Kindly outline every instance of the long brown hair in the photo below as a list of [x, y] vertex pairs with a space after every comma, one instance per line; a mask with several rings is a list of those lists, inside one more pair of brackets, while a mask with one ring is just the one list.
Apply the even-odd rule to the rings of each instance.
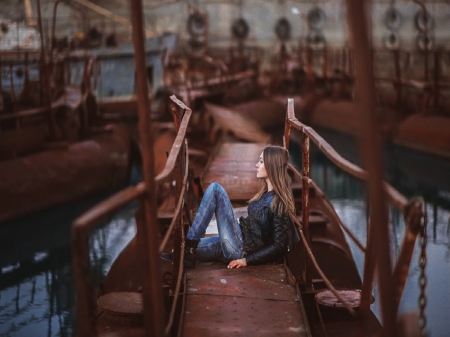
[[[271, 209], [276, 210], [282, 215], [288, 212], [295, 214], [295, 207], [294, 200], [291, 188], [291, 179], [289, 175], [287, 166], [289, 158], [289, 153], [287, 149], [279, 146], [269, 145], [263, 149], [263, 161], [270, 181], [276, 194], [272, 202]], [[268, 189], [265, 179], [261, 179], [262, 181], [261, 186], [258, 192], [249, 202], [259, 200], [260, 198]]]

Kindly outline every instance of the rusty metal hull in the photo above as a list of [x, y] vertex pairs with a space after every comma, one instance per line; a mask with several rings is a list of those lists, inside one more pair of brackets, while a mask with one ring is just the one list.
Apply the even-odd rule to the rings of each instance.
[[450, 159], [450, 119], [442, 116], [429, 116], [421, 114], [416, 114], [409, 117], [399, 125], [397, 136], [393, 139], [396, 144], [400, 145], [424, 152], [440, 156], [445, 158]]
[[[342, 229], [340, 220], [332, 205], [318, 186], [312, 182], [309, 194], [309, 229], [311, 237], [311, 249], [318, 264], [329, 281], [338, 289], [360, 290], [362, 286], [361, 279], [352, 254]], [[352, 336], [357, 331], [358, 323], [357, 319], [353, 317], [343, 308], [332, 308], [319, 306], [327, 336], [339, 337]], [[287, 257], [287, 264], [294, 277], [301, 278], [305, 257], [301, 241]], [[325, 336], [315, 307], [306, 307], [307, 312], [312, 318], [310, 323], [313, 336]], [[366, 332], [366, 336], [374, 336], [381, 331], [381, 324], [373, 313], [369, 311]], [[302, 190], [298, 188], [299, 182], [294, 187], [294, 196], [298, 214], [297, 219], [301, 222], [302, 215], [301, 200]], [[317, 270], [313, 270], [312, 275], [314, 290], [319, 291], [327, 288]]]
[[91, 139], [73, 144], [64, 148], [50, 149], [19, 158], [0, 162], [0, 216], [1, 221], [74, 200], [119, 186], [126, 181], [129, 170], [129, 164], [130, 136], [125, 126], [111, 125], [108, 132], [95, 135]]
[[183, 331], [183, 336], [273, 336], [277, 335], [288, 336], [307, 336], [306, 319], [303, 315], [299, 303], [295, 301], [295, 294], [292, 287], [287, 284], [286, 272], [283, 265], [269, 265], [255, 266], [242, 269], [227, 269], [225, 265], [217, 263], [201, 265], [187, 273], [188, 281], [186, 286], [187, 297]]

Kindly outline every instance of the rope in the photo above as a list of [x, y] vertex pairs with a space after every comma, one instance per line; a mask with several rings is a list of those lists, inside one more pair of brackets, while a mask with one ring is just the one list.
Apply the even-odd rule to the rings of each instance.
[[317, 301], [315, 301], [316, 310], [317, 310], [319, 317], [320, 321], [325, 337], [328, 337], [325, 326], [321, 312], [319, 307]]
[[303, 233], [302, 226], [294, 216], [291, 212], [290, 215], [291, 219], [296, 223], [299, 234], [305, 246], [305, 248], [316, 270], [322, 278], [324, 282], [327, 287], [345, 307], [351, 315], [355, 316], [356, 315], [355, 311], [341, 295], [337, 291], [325, 275], [319, 266], [307, 242], [306, 238]]

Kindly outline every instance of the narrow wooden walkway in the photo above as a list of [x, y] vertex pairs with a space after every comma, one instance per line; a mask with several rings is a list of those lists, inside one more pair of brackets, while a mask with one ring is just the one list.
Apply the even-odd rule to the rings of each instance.
[[239, 200], [248, 200], [255, 195], [258, 189], [258, 180], [256, 177], [256, 164], [265, 145], [253, 143], [224, 143], [218, 150], [208, 170], [203, 177], [203, 187], [205, 188], [213, 182], [217, 182], [223, 186], [232, 201]]
[[[270, 265], [252, 266], [240, 269], [228, 269], [224, 263], [198, 263], [195, 269], [187, 270], [186, 301], [183, 329], [183, 336], [309, 336], [309, 330], [301, 298], [297, 298], [295, 291], [288, 283], [284, 265]], [[264, 144], [240, 143], [224, 143], [217, 152], [203, 180], [204, 187], [213, 182], [219, 182], [229, 194], [231, 200], [249, 200], [257, 191], [258, 184], [255, 165], [264, 147]]]

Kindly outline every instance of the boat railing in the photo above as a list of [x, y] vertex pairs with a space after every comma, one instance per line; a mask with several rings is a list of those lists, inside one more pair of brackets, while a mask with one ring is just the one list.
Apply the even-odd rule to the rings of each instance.
[[[85, 107], [81, 102], [86, 102], [88, 96], [94, 96], [93, 92], [92, 83], [95, 71], [95, 59], [91, 56], [87, 55], [74, 57], [75, 56], [59, 56], [51, 60], [51, 66], [42, 63], [42, 60], [38, 58], [31, 58], [28, 53], [23, 53], [23, 59], [13, 61], [5, 61], [0, 59], [0, 71], [6, 68], [9, 75], [10, 81], [9, 90], [12, 96], [12, 111], [0, 115], [0, 121], [4, 121], [11, 120], [15, 121], [14, 129], [20, 129], [25, 119], [40, 117], [52, 120], [58, 108], [67, 107], [73, 109], [81, 107], [79, 110], [83, 131], [87, 130], [88, 126], [88, 113], [95, 113], [95, 111], [86, 111], [90, 107]], [[20, 93], [15, 92], [13, 77], [13, 66], [16, 66], [16, 71], [20, 71], [24, 79]], [[31, 65], [37, 65], [39, 72], [38, 78], [31, 78]], [[30, 105], [30, 101], [34, 103], [35, 107], [18, 109], [22, 101]], [[51, 85], [43, 85], [45, 77], [51, 82]], [[73, 64], [80, 71], [73, 71]], [[36, 86], [30, 82], [35, 82], [39, 85], [36, 91]], [[0, 90], [2, 90], [2, 81], [0, 81]], [[37, 98], [37, 101], [33, 101], [32, 97]], [[76, 77], [71, 73], [77, 73]], [[50, 124], [50, 128], [55, 127]]]
[[[320, 151], [324, 153], [334, 164], [347, 173], [363, 181], [368, 181], [368, 173], [361, 168], [345, 159], [338, 153], [312, 128], [298, 121], [294, 113], [294, 100], [288, 98], [285, 124], [284, 141], [285, 148], [289, 148], [291, 127], [299, 130], [302, 134], [302, 175], [290, 164], [290, 168], [302, 181], [302, 224], [292, 214], [291, 217], [298, 227], [299, 233], [305, 247], [308, 259], [306, 266], [313, 265], [322, 278], [327, 286], [352, 314], [356, 313], [349, 304], [343, 299], [325, 276], [315, 260], [308, 242], [309, 230], [309, 187], [311, 183], [310, 172], [310, 139], [316, 144]], [[388, 183], [384, 181], [384, 188], [388, 201], [399, 210], [403, 212], [405, 221], [407, 227], [404, 240], [392, 276], [392, 283], [396, 293], [396, 302], [397, 308], [405, 285], [417, 236], [424, 233], [424, 201], [420, 198], [415, 198], [409, 201], [404, 196]], [[364, 253], [369, 254], [353, 233], [344, 225], [339, 222], [343, 229]], [[307, 287], [312, 285], [311, 272], [307, 270], [303, 281]], [[364, 286], [361, 296], [361, 302], [371, 295], [364, 292]]]
[[[73, 263], [77, 304], [78, 336], [90, 336], [94, 334], [95, 291], [89, 267], [89, 255], [88, 238], [90, 232], [103, 225], [106, 220], [135, 200], [139, 202], [139, 207], [135, 216], [136, 221], [139, 256], [145, 256], [150, 259], [150, 263], [159, 263], [159, 256], [149, 255], [150, 247], [142, 237], [145, 235], [158, 236], [158, 232], [149, 232], [149, 226], [145, 210], [147, 200], [154, 191], [150, 191], [143, 182], [134, 186], [128, 187], [105, 200], [77, 218], [72, 225], [72, 247]], [[191, 200], [188, 191], [188, 153], [186, 135], [188, 125], [192, 111], [174, 96], [171, 96], [174, 118], [177, 134], [163, 171], [155, 177], [155, 185], [160, 186], [167, 183], [176, 189], [176, 208], [171, 222], [157, 250], [161, 252], [165, 249], [170, 236], [174, 233], [174, 256], [171, 291], [173, 295], [170, 313], [165, 330], [166, 335], [171, 331], [178, 305], [182, 280], [183, 255], [184, 220], [189, 216], [184, 214], [185, 205], [191, 206]], [[165, 321], [165, 315], [164, 310], [152, 313], [144, 309], [144, 322]], [[158, 278], [148, 272], [144, 269], [143, 283], [148, 285], [155, 284], [154, 280]], [[149, 307], [147, 302], [155, 301], [156, 296], [143, 296], [143, 308]], [[151, 290], [151, 295], [161, 292], [161, 284], [157, 283]], [[146, 335], [151, 334], [147, 330]]]

